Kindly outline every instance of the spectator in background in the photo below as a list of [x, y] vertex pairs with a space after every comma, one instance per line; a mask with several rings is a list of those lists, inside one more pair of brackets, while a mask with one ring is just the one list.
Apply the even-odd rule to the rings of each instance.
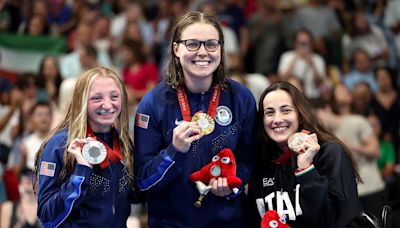
[[315, 42], [315, 51], [323, 56], [328, 57], [326, 60], [330, 65], [336, 61], [331, 59], [334, 55], [333, 55], [335, 48], [340, 41], [341, 26], [337, 17], [333, 9], [328, 6], [326, 0], [310, 0], [304, 5], [299, 7], [296, 11], [293, 19], [294, 25], [294, 30], [305, 29], [311, 32], [314, 38]]
[[371, 108], [370, 103], [373, 98], [374, 95], [370, 88], [369, 84], [367, 82], [363, 81], [358, 81], [360, 82], [356, 83], [351, 91], [353, 99], [353, 103], [352, 107], [355, 114], [363, 115], [364, 117], [368, 117], [369, 115], [374, 114], [373, 110]]
[[57, 57], [53, 56], [44, 56], [41, 62], [39, 67], [38, 78], [38, 82], [39, 96], [41, 96], [40, 100], [49, 102], [54, 108], [58, 106], [59, 88], [63, 80], [61, 76], [60, 70]]
[[24, 34], [34, 36], [45, 35], [49, 35], [49, 25], [47, 20], [48, 19], [39, 14], [33, 14], [29, 19], [27, 23], [27, 27], [26, 28], [23, 32]]
[[139, 1], [132, 2], [128, 1], [121, 1], [123, 5], [119, 6], [122, 12], [112, 19], [111, 24], [111, 34], [115, 42], [121, 44], [124, 32], [128, 24], [132, 22], [136, 22], [138, 24], [141, 35], [142, 33], [144, 43], [150, 50], [154, 43], [154, 33], [152, 25], [148, 22], [144, 16], [143, 11], [143, 7]]
[[351, 67], [351, 71], [347, 74], [343, 76], [343, 81], [344, 83], [350, 91], [354, 89], [353, 88], [358, 82], [363, 81], [369, 84], [370, 87], [373, 92], [377, 92], [377, 86], [374, 75], [372, 63], [370, 58], [368, 54], [365, 50], [361, 49], [356, 49], [352, 54], [351, 60], [350, 63]]
[[[88, 45], [93, 45], [94, 40], [93, 37], [93, 23], [89, 22], [82, 22], [77, 26], [74, 42], [74, 46], [73, 52], [63, 56], [60, 59], [60, 65], [61, 73], [64, 78], [71, 77], [77, 77], [80, 73], [84, 72], [81, 67], [79, 57], [81, 49]], [[111, 67], [111, 59], [109, 55], [108, 51], [96, 49], [97, 53], [97, 60], [100, 65]]]
[[[249, 53], [246, 59], [247, 63], [252, 65], [250, 68], [250, 72], [260, 73], [266, 75], [277, 70], [280, 56], [291, 41], [289, 37], [293, 37], [293, 29], [292, 22], [289, 16], [284, 14], [284, 13], [279, 7], [277, 0], [262, 0], [257, 2], [258, 6], [258, 11], [248, 20], [249, 36], [249, 41], [250, 45], [249, 49]], [[248, 73], [249, 69], [247, 69]]]
[[37, 217], [37, 204], [35, 195], [32, 187], [33, 171], [26, 169], [28, 170], [22, 170], [18, 189], [20, 196], [20, 201], [9, 201], [2, 205], [4, 210], [0, 215], [2, 219], [0, 221], [0, 227], [21, 228], [41, 228], [39, 221]]
[[242, 65], [238, 68], [242, 70], [244, 66], [243, 62], [247, 54], [248, 49], [249, 45], [249, 31], [247, 26], [247, 22], [244, 13], [244, 9], [240, 7], [236, 1], [232, 0], [220, 0], [215, 2], [217, 9], [216, 16], [218, 21], [221, 25], [226, 26], [232, 29], [236, 35], [239, 45], [239, 63]]
[[344, 58], [344, 64], [343, 68], [348, 70], [348, 63], [351, 57], [351, 54], [358, 49], [362, 49], [366, 51], [370, 57], [371, 61], [374, 66], [378, 66], [386, 65], [388, 61], [389, 56], [389, 52], [388, 43], [386, 40], [385, 35], [382, 29], [374, 24], [370, 24], [367, 18], [366, 12], [362, 9], [357, 9], [353, 15], [352, 13], [351, 27], [347, 31], [342, 38], [342, 50]]
[[287, 80], [291, 77], [298, 77], [303, 83], [305, 96], [309, 99], [317, 99], [327, 95], [328, 80], [326, 74], [326, 67], [325, 62], [322, 57], [313, 51], [313, 39], [311, 33], [306, 30], [300, 30], [296, 32], [294, 40], [294, 46], [293, 50], [288, 51], [282, 54], [279, 63], [278, 71], [279, 75], [282, 80]]
[[358, 195], [365, 210], [371, 213], [377, 218], [381, 218], [381, 210], [385, 202], [384, 187], [384, 182], [377, 165], [377, 160], [380, 155], [378, 138], [374, 133], [372, 128], [366, 117], [352, 113], [352, 107], [353, 99], [350, 92], [346, 86], [342, 84], [338, 84], [333, 88], [331, 105], [333, 113], [326, 111], [319, 110], [318, 116], [329, 129], [332, 129], [333, 133], [350, 149], [358, 166], [359, 172], [362, 182], [358, 183]]
[[19, 119], [20, 111], [24, 98], [22, 92], [17, 88], [13, 87], [13, 86], [9, 80], [3, 78], [0, 78], [0, 134], [1, 160], [0, 162], [4, 165], [7, 163], [8, 155], [11, 149], [16, 136], [15, 132], [19, 126]]
[[96, 48], [92, 45], [90, 44], [89, 44], [82, 46], [79, 50], [79, 59], [81, 71], [84, 72], [92, 68], [98, 67], [99, 65], [99, 63], [97, 61], [97, 56], [98, 56]]
[[[383, 17], [383, 21], [385, 26], [390, 29], [394, 36], [397, 49], [397, 56], [400, 56], [400, 1], [396, 0], [388, 0], [385, 8], [385, 12]], [[395, 65], [398, 65], [398, 61], [397, 64]]]
[[[378, 87], [378, 88], [372, 99], [370, 103], [370, 107], [373, 113], [378, 117], [381, 127], [381, 133], [379, 137], [384, 140], [392, 142], [397, 152], [400, 147], [399, 143], [400, 115], [400, 97], [395, 84], [394, 80], [395, 76], [392, 70], [388, 68], [384, 67], [378, 67], [375, 71], [375, 77]], [[396, 161], [398, 158], [396, 155]]]
[[159, 76], [158, 67], [148, 59], [147, 53], [143, 50], [143, 44], [140, 42], [129, 41], [125, 41], [121, 47], [122, 55], [124, 58], [125, 65], [122, 76], [125, 83], [127, 85], [132, 89], [132, 93], [138, 103], [146, 93], [157, 84], [159, 80]]
[[21, 147], [21, 162], [17, 171], [18, 176], [21, 170], [28, 169], [34, 172], [35, 166], [35, 156], [41, 145], [44, 141], [50, 132], [51, 128], [52, 116], [52, 111], [50, 103], [36, 103], [30, 111], [31, 114], [29, 120], [32, 127], [32, 131], [22, 140]]

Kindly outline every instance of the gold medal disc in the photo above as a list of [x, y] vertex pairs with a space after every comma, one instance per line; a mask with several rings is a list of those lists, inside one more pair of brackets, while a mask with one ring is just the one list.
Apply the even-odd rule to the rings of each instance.
[[202, 134], [207, 135], [213, 132], [213, 131], [215, 127], [215, 123], [212, 117], [205, 113], [201, 112], [197, 112], [192, 118], [191, 122], [196, 122], [200, 129]]

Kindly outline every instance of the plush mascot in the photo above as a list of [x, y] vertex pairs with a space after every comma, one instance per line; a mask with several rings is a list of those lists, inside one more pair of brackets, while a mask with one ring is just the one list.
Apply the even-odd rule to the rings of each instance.
[[268, 210], [264, 215], [261, 222], [261, 228], [290, 228], [290, 226], [286, 224], [286, 215], [280, 216], [279, 215], [276, 210]]
[[225, 148], [212, 158], [212, 161], [203, 167], [199, 170], [193, 173], [190, 177], [190, 181], [195, 183], [201, 195], [199, 199], [195, 204], [196, 208], [201, 206], [201, 201], [211, 188], [213, 186], [208, 186], [211, 179], [221, 177], [226, 177], [228, 186], [236, 193], [238, 192], [238, 187], [242, 184], [242, 180], [236, 176], [236, 163], [235, 158], [233, 153], [230, 148]]

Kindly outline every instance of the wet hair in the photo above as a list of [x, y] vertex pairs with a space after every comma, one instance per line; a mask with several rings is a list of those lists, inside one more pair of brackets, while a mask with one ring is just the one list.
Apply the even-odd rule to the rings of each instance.
[[224, 55], [224, 39], [223, 35], [222, 30], [215, 17], [199, 12], [188, 12], [179, 20], [173, 29], [172, 34], [172, 38], [170, 44], [170, 50], [166, 72], [166, 80], [167, 84], [175, 88], [181, 83], [183, 83], [184, 77], [183, 70], [178, 57], [174, 54], [174, 46], [181, 37], [183, 31], [189, 26], [196, 23], [203, 23], [212, 25], [218, 32], [219, 36], [219, 39], [221, 43], [220, 47], [221, 57], [221, 61], [217, 69], [213, 73], [213, 81], [218, 84], [223, 88], [226, 88], [228, 77], [226, 73], [225, 59]]
[[121, 112], [114, 126], [117, 129], [121, 143], [121, 150], [125, 166], [125, 170], [128, 176], [130, 183], [133, 189], [133, 180], [134, 176], [132, 150], [132, 143], [129, 137], [128, 125], [129, 125], [127, 101], [127, 94], [123, 83], [120, 77], [112, 70], [104, 67], [97, 67], [89, 70], [80, 75], [76, 83], [73, 95], [73, 101], [70, 105], [65, 118], [55, 129], [51, 131], [49, 135], [44, 141], [36, 154], [35, 161], [35, 178], [33, 186], [36, 194], [37, 188], [39, 162], [45, 146], [52, 137], [59, 132], [65, 129], [68, 130], [67, 142], [64, 152], [64, 164], [60, 174], [57, 180], [59, 185], [66, 181], [72, 174], [75, 166], [75, 156], [67, 152], [67, 147], [74, 138], [86, 138], [88, 122], [88, 116], [87, 105], [91, 86], [94, 80], [100, 77], [107, 78], [111, 78], [115, 81], [121, 92], [122, 102]]
[[257, 150], [257, 156], [263, 164], [272, 160], [278, 156], [277, 144], [269, 137], [264, 128], [264, 106], [263, 102], [265, 97], [271, 92], [281, 90], [287, 92], [292, 99], [294, 107], [298, 114], [299, 126], [298, 131], [304, 129], [316, 134], [318, 138], [318, 142], [321, 144], [325, 142], [334, 142], [340, 144], [344, 149], [347, 155], [351, 160], [355, 175], [357, 180], [360, 181], [360, 177], [358, 173], [357, 166], [349, 149], [337, 138], [326, 129], [319, 120], [308, 101], [300, 91], [296, 87], [285, 81], [281, 81], [270, 85], [262, 94], [259, 101], [259, 105], [256, 118], [256, 125], [257, 137], [259, 141], [259, 147]]

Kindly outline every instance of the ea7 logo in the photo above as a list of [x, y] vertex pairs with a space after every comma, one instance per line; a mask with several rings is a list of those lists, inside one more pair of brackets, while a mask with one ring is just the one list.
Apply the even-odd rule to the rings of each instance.
[[264, 178], [262, 179], [263, 183], [263, 187], [269, 186], [273, 186], [274, 184], [274, 180], [275, 178], [273, 177], [271, 178]]

